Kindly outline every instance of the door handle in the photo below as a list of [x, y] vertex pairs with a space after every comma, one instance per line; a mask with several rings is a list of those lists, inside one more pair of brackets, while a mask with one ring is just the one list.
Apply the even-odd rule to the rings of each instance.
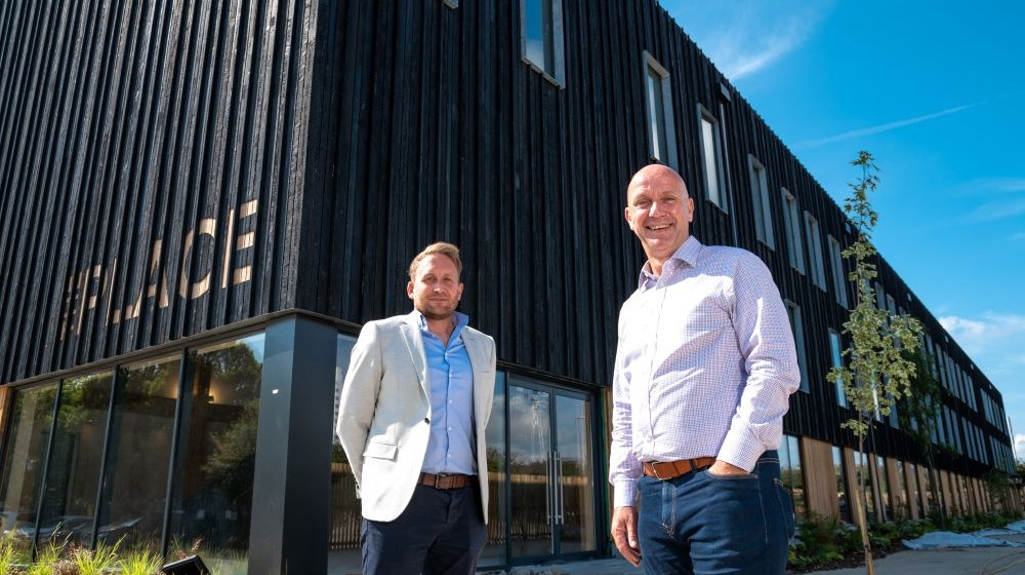
[[554, 453], [555, 466], [554, 482], [553, 487], [556, 494], [556, 507], [557, 511], [556, 518], [556, 523], [560, 525], [564, 524], [564, 486], [562, 481], [563, 471], [563, 459], [557, 449]]
[[[551, 484], [547, 484], [545, 492], [546, 502], [547, 521], [550, 525], [553, 521], [554, 509], [554, 492]], [[546, 463], [546, 472], [548, 476], [548, 480], [550, 481], [553, 475], [554, 463], [551, 457], [549, 456]]]

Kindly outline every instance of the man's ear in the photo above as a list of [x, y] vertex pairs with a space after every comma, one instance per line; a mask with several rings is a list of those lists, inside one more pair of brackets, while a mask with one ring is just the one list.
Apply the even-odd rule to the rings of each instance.
[[411, 299], [413, 299], [414, 290], [414, 286], [412, 281], [407, 282], [407, 296]]

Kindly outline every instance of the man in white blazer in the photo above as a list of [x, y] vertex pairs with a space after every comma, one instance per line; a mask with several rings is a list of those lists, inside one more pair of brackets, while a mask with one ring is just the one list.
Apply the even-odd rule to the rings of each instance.
[[411, 261], [407, 291], [415, 309], [412, 313], [366, 323], [353, 350], [341, 393], [337, 432], [353, 472], [363, 516], [361, 539], [364, 575], [469, 575], [475, 572], [477, 560], [486, 540], [488, 485], [485, 433], [493, 402], [496, 362], [494, 339], [468, 326], [468, 316], [455, 311], [463, 291], [458, 247], [444, 242], [430, 245]]

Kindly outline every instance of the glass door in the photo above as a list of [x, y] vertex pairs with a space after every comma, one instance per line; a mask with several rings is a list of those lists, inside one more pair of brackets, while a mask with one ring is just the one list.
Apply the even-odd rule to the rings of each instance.
[[590, 398], [585, 394], [514, 380], [509, 387], [509, 475], [511, 491], [511, 507], [509, 518], [511, 552], [514, 563], [527, 559], [544, 559], [553, 556], [594, 552], [597, 548], [596, 531], [592, 409]]

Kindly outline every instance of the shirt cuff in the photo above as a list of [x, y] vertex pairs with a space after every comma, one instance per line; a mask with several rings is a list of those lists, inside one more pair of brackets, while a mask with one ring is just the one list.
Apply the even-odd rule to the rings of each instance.
[[636, 506], [637, 496], [636, 480], [620, 480], [613, 484], [614, 493], [613, 500], [613, 507], [616, 508], [626, 506]]
[[758, 460], [765, 451], [764, 446], [759, 442], [751, 439], [745, 440], [739, 437], [740, 434], [731, 431], [727, 436], [717, 456], [717, 459], [743, 469], [749, 473], [753, 471]]

